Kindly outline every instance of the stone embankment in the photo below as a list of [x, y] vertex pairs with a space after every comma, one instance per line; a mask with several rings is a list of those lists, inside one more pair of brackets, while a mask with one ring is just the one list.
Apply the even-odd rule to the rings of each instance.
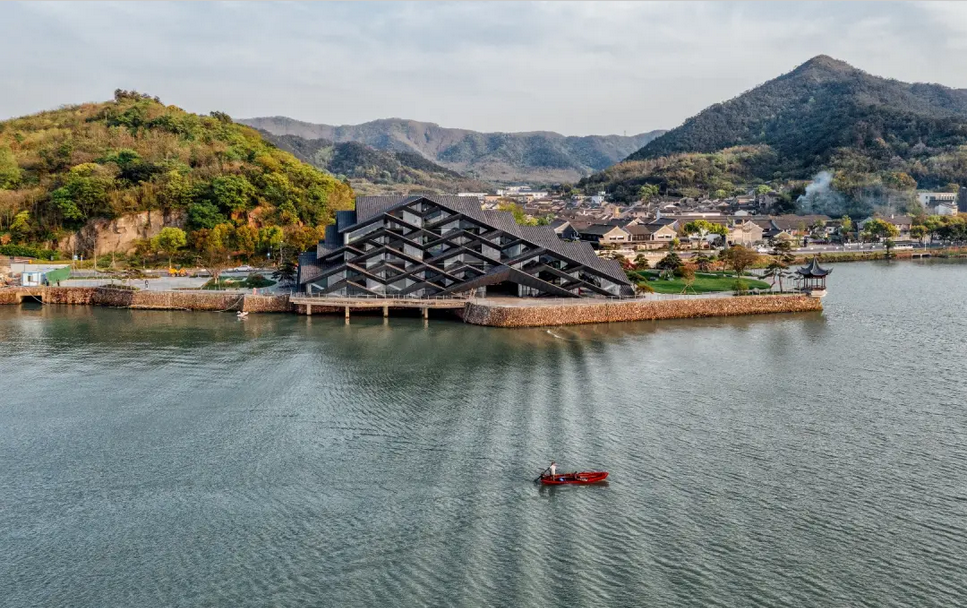
[[[628, 300], [553, 300], [484, 299], [467, 302], [460, 315], [466, 323], [497, 327], [529, 327], [634, 321], [817, 311], [822, 309], [821, 299], [797, 295], [772, 295], [768, 296], [678, 298], [674, 299], [648, 298]], [[17, 304], [29, 298], [47, 304], [88, 305], [136, 309], [202, 311], [292, 312], [305, 314], [305, 306], [290, 302], [288, 295], [263, 295], [192, 291], [141, 291], [99, 287], [0, 288], [0, 304]], [[343, 312], [345, 307], [326, 307], [313, 305], [313, 312], [319, 314]]]
[[26, 299], [39, 300], [46, 304], [89, 305], [138, 309], [172, 310], [225, 311], [223, 310], [254, 312], [292, 312], [288, 295], [260, 295], [237, 293], [224, 293], [193, 291], [152, 291], [116, 289], [105, 287], [57, 287], [39, 288], [16, 288], [0, 289], [0, 304], [17, 304]]
[[529, 327], [653, 320], [817, 311], [822, 310], [821, 299], [797, 295], [776, 295], [774, 296], [712, 297], [689, 299], [640, 299], [625, 301], [558, 301], [553, 304], [516, 305], [512, 303], [481, 300], [468, 303], [464, 315], [464, 321], [472, 324], [497, 327]]

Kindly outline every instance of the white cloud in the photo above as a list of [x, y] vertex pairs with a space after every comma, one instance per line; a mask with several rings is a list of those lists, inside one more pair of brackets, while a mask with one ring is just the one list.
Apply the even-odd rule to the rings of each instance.
[[108, 3], [0, 4], [0, 48], [9, 59], [0, 69], [5, 90], [0, 99], [0, 116], [18, 115], [67, 103], [108, 98], [115, 87], [136, 88], [193, 111], [224, 110], [235, 116], [284, 115], [315, 122], [355, 123], [382, 117], [399, 116], [482, 130], [554, 130], [571, 134], [637, 132], [676, 125], [708, 105], [732, 97], [823, 52], [874, 73], [904, 80], [926, 80], [967, 88], [967, 66], [948, 57], [964, 45], [967, 18], [962, 5], [846, 3], [587, 3], [331, 3], [209, 4]]

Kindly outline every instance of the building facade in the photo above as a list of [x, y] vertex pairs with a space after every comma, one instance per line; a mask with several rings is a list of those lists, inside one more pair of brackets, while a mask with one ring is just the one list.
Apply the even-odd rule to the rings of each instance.
[[517, 226], [510, 212], [482, 210], [476, 201], [467, 197], [429, 195], [425, 196], [357, 197], [356, 210], [338, 212], [336, 224], [329, 226], [316, 251], [300, 255], [299, 287], [311, 295], [425, 297], [469, 294], [560, 297], [632, 295], [633, 289], [618, 262], [599, 258], [588, 243], [562, 241], [549, 226]]

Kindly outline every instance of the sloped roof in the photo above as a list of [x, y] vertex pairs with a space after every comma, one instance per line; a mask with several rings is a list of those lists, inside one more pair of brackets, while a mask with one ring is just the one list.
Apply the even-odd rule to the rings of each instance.
[[773, 224], [781, 230], [797, 230], [802, 223], [808, 227], [818, 221], [828, 222], [831, 218], [825, 215], [782, 215], [772, 219]]
[[797, 273], [805, 277], [824, 277], [831, 273], [831, 269], [822, 268], [819, 264], [818, 257], [814, 257], [808, 266], [797, 268]]
[[[411, 195], [407, 196], [382, 196], [358, 197], [356, 202], [357, 224], [367, 221], [400, 205], [407, 204], [420, 199], [425, 199], [460, 213], [481, 223], [531, 242], [531, 243], [599, 271], [618, 283], [629, 284], [628, 280], [620, 264], [613, 260], [605, 260], [597, 256], [590, 244], [585, 242], [572, 243], [561, 240], [550, 226], [521, 226], [515, 222], [511, 213], [506, 211], [483, 210], [478, 200], [448, 195]], [[602, 225], [606, 232], [614, 230], [614, 226]]]
[[603, 236], [608, 233], [617, 229], [624, 231], [624, 229], [619, 226], [615, 226], [610, 224], [592, 224], [584, 228], [578, 230], [579, 233], [584, 235]]
[[397, 196], [361, 196], [356, 199], [356, 209], [357, 223], [366, 221], [382, 213], [386, 210], [411, 197], [395, 195]]
[[625, 229], [629, 234], [634, 235], [651, 235], [656, 229], [660, 229], [660, 226], [650, 227], [646, 225], [640, 224], [629, 226]]
[[323, 271], [322, 265], [317, 264], [316, 252], [312, 251], [298, 255], [299, 270], [297, 279], [300, 285], [312, 280], [319, 276]]

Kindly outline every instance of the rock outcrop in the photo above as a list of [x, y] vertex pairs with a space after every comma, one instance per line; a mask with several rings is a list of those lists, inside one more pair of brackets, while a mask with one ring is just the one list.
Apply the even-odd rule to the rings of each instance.
[[93, 250], [97, 256], [128, 253], [134, 251], [137, 240], [155, 237], [165, 226], [184, 228], [186, 217], [183, 211], [173, 211], [168, 213], [147, 211], [139, 213], [127, 215], [111, 220], [92, 220], [75, 233], [57, 243], [57, 249], [68, 255], [81, 254], [89, 257]]

